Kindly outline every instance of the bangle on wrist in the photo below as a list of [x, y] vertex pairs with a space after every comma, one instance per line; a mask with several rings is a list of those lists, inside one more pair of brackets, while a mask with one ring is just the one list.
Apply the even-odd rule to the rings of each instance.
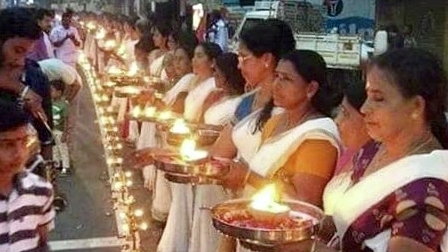
[[25, 86], [22, 90], [20, 94], [20, 99], [22, 99], [22, 101], [28, 92], [29, 92], [30, 88], [29, 86]]

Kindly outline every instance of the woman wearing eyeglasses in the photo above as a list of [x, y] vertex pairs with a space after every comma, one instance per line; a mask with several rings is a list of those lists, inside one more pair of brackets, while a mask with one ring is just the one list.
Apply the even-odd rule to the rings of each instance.
[[272, 96], [272, 89], [275, 76], [275, 70], [280, 57], [295, 48], [295, 41], [291, 29], [285, 22], [274, 19], [269, 19], [241, 33], [238, 49], [239, 68], [246, 81], [247, 95], [241, 102], [237, 108], [232, 123], [227, 126], [223, 129], [219, 138], [211, 150], [211, 155], [217, 157], [233, 159], [237, 156], [244, 160], [250, 160], [261, 140], [261, 132], [254, 126], [262, 108], [269, 102]]

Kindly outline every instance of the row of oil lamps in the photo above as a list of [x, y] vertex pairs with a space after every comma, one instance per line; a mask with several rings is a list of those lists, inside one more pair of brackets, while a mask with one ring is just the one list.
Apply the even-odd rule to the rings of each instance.
[[116, 111], [110, 105], [110, 96], [102, 86], [102, 82], [98, 77], [94, 69], [85, 55], [81, 53], [79, 60], [79, 64], [81, 67], [87, 84], [91, 91], [98, 118], [98, 122], [101, 134], [101, 138], [104, 148], [106, 164], [107, 164], [110, 177], [110, 181], [115, 213], [119, 222], [119, 233], [118, 237], [123, 239], [124, 243], [121, 251], [134, 252], [140, 251], [139, 230], [147, 230], [148, 224], [144, 222], [140, 222], [140, 219], [143, 215], [143, 209], [135, 209], [135, 199], [129, 192], [129, 188], [133, 185], [131, 172], [124, 172], [122, 168], [123, 160], [121, 152], [123, 147], [118, 134], [119, 131], [116, 119]]
[[[132, 185], [132, 173], [122, 171], [123, 160], [121, 156], [122, 146], [118, 132], [117, 120], [117, 113], [111, 106], [111, 96], [131, 98], [136, 97], [143, 93], [148, 91], [148, 86], [153, 80], [148, 77], [141, 76], [135, 63], [131, 64], [127, 71], [116, 67], [110, 67], [106, 72], [109, 80], [100, 80], [87, 58], [82, 54], [79, 61], [82, 67], [91, 91], [97, 112], [105, 153], [106, 160], [111, 176], [110, 180], [117, 216], [120, 221], [121, 231], [120, 236], [129, 242], [123, 246], [123, 251], [139, 251], [139, 236], [138, 231], [148, 227], [146, 223], [139, 223], [139, 217], [143, 216], [143, 211], [139, 209], [134, 209], [135, 198], [129, 194], [129, 189]], [[183, 119], [168, 110], [160, 109], [152, 103], [148, 105], [136, 104], [127, 116], [132, 119], [143, 121], [168, 122], [168, 133], [173, 133], [180, 138], [179, 155], [182, 160], [190, 162], [207, 158], [208, 151], [196, 149], [196, 141], [192, 137], [192, 131]], [[253, 196], [250, 208], [259, 212], [264, 216], [280, 215], [284, 213], [288, 213], [290, 209], [285, 205], [277, 203], [279, 199], [274, 185], [269, 185]], [[120, 55], [120, 46], [110, 42], [106, 41], [101, 43], [104, 48], [116, 50], [115, 54]], [[106, 31], [102, 28], [89, 29], [89, 22], [86, 29], [91, 31], [96, 30], [95, 39], [100, 40], [104, 38]], [[149, 88], [151, 95], [156, 98], [161, 98], [155, 89]]]
[[[95, 103], [99, 106], [100, 110], [105, 108], [107, 113], [100, 117], [100, 124], [105, 126], [106, 133], [112, 133], [118, 131], [116, 124], [116, 118], [113, 113], [113, 109], [109, 107], [112, 94], [118, 97], [123, 97], [130, 98], [135, 97], [148, 90], [141, 84], [150, 85], [161, 81], [157, 78], [146, 76], [141, 76], [136, 62], [133, 62], [127, 71], [113, 65], [109, 67], [106, 71], [109, 80], [102, 83], [101, 80], [94, 78], [93, 83], [95, 83], [93, 90], [93, 96]], [[105, 40], [107, 32], [105, 28], [92, 21], [86, 23], [81, 21], [81, 26], [88, 32], [93, 34], [96, 41], [102, 43], [97, 43], [98, 46], [107, 51], [112, 51], [117, 55], [121, 57], [126, 55], [124, 46], [119, 44], [113, 39], [109, 39]], [[169, 130], [186, 138], [183, 145], [185, 147], [180, 149], [182, 156], [188, 157], [203, 156], [203, 151], [195, 150], [195, 144], [194, 140], [188, 137], [192, 133], [183, 120], [179, 118], [175, 122], [173, 128]], [[159, 111], [155, 106], [138, 106], [133, 108], [129, 116], [134, 119], [141, 120], [152, 118], [161, 121], [166, 121], [171, 120], [175, 117], [173, 113], [168, 110]], [[161, 99], [161, 94], [155, 91], [152, 93], [153, 99]], [[85, 58], [83, 62], [88, 62]]]

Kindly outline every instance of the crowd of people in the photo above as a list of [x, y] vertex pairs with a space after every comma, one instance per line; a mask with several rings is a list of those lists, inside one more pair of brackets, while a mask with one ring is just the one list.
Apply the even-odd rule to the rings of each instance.
[[[189, 123], [206, 125], [220, 131], [220, 136], [208, 150], [208, 156], [231, 167], [229, 173], [220, 178], [220, 185], [197, 185], [172, 183], [165, 180], [164, 173], [156, 170], [153, 155], [166, 146], [155, 123], [130, 120], [125, 115], [136, 106], [152, 106], [152, 93], [144, 93], [135, 99], [112, 97], [112, 107], [116, 110], [122, 139], [135, 145], [134, 167], [141, 170], [152, 201], [151, 213], [154, 220], [166, 223], [157, 250], [161, 252], [247, 251], [237, 240], [219, 234], [212, 225], [210, 212], [203, 209], [231, 199], [248, 197], [267, 184], [274, 183], [280, 188], [283, 197], [306, 202], [323, 209], [327, 217], [321, 221], [319, 233], [314, 239], [292, 244], [280, 244], [273, 249], [277, 251], [354, 251], [399, 252], [444, 251], [447, 247], [448, 191], [448, 127], [447, 120], [448, 80], [440, 59], [431, 53], [415, 48], [392, 49], [371, 59], [362, 80], [337, 80], [345, 85], [335, 85], [329, 77], [325, 60], [315, 51], [295, 49], [296, 42], [290, 27], [282, 20], [268, 19], [240, 33], [237, 53], [229, 52], [210, 35], [210, 41], [199, 41], [195, 34], [169, 21], [151, 17], [139, 21], [128, 18], [115, 19], [89, 14], [79, 15], [79, 23], [73, 26], [74, 12], [63, 13], [61, 24], [53, 24], [53, 12], [46, 10], [32, 11], [20, 8], [1, 10], [0, 15], [0, 43], [2, 47], [0, 61], [0, 197], [0, 215], [7, 217], [0, 220], [0, 247], [16, 252], [46, 247], [46, 233], [53, 225], [51, 184], [23, 169], [29, 156], [30, 122], [37, 131], [45, 160], [54, 158], [46, 150], [56, 142], [55, 153], [65, 174], [71, 167], [69, 157], [72, 129], [77, 116], [77, 107], [82, 80], [75, 68], [80, 49], [93, 64], [103, 83], [107, 83], [114, 68], [128, 71], [135, 62], [140, 74], [151, 77], [161, 95], [162, 106], [180, 115]], [[25, 224], [19, 220], [29, 215], [38, 216]], [[21, 230], [31, 231], [25, 236], [16, 237]]]
[[70, 24], [74, 13], [70, 11], [63, 14], [61, 22], [56, 19], [54, 11], [43, 9], [9, 8], [0, 11], [0, 29], [1, 61], [0, 65], [1, 151], [0, 167], [1, 173], [1, 232], [0, 251], [45, 251], [49, 250], [47, 242], [48, 233], [54, 226], [55, 211], [64, 209], [66, 202], [62, 193], [58, 191], [55, 183], [56, 169], [60, 168], [60, 175], [68, 175], [73, 165], [69, 153], [72, 148], [73, 137], [72, 130], [76, 120], [79, 92], [82, 85], [82, 80], [76, 69], [77, 55], [81, 42], [77, 29]]

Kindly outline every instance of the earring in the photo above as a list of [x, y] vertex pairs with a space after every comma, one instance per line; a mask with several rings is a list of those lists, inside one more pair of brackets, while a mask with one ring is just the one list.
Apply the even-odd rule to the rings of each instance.
[[265, 63], [265, 68], [268, 68], [269, 66], [269, 64], [267, 63]]

